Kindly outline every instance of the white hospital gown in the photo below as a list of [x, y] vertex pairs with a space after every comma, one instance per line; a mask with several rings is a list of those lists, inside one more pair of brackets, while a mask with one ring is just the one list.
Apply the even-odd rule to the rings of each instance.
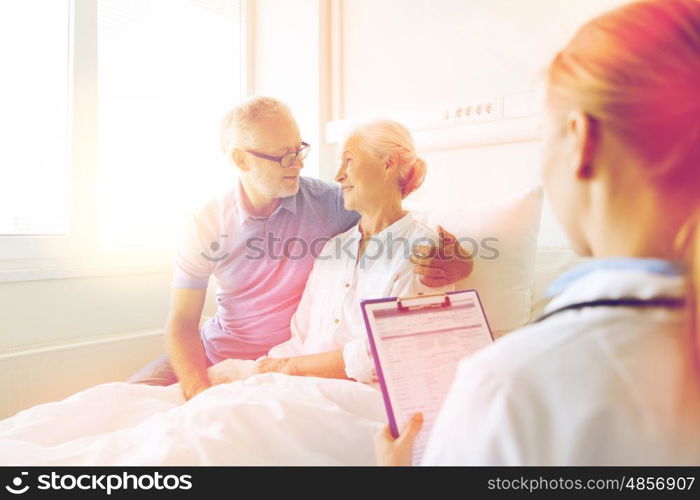
[[437, 245], [438, 235], [434, 230], [416, 220], [409, 213], [376, 235], [369, 241], [362, 257], [357, 262], [357, 251], [361, 236], [358, 225], [329, 240], [316, 260], [297, 310], [290, 323], [291, 339], [271, 349], [269, 355], [276, 358], [328, 352], [342, 348], [347, 376], [361, 382], [372, 382], [376, 377], [360, 305], [360, 300], [387, 297], [398, 297], [452, 290], [453, 286], [435, 289], [423, 285], [413, 271], [409, 257], [413, 247], [420, 244]]

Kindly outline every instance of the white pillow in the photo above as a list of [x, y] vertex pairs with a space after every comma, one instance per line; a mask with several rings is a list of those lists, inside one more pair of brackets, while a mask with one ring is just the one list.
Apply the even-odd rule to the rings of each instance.
[[468, 202], [460, 209], [441, 209], [413, 212], [416, 219], [434, 228], [439, 224], [463, 241], [462, 246], [475, 254], [474, 270], [471, 276], [457, 283], [457, 290], [474, 289], [478, 291], [493, 333], [497, 337], [525, 325], [530, 319], [535, 258], [543, 197], [542, 187], [538, 187], [517, 198], [485, 209], [468, 208]]

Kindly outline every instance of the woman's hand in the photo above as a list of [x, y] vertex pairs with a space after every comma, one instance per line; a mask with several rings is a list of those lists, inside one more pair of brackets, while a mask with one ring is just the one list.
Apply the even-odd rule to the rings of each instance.
[[296, 373], [293, 366], [292, 358], [272, 358], [265, 356], [256, 360], [256, 365], [252, 375], [258, 374], [274, 372], [290, 375], [295, 375]]
[[413, 444], [416, 436], [421, 429], [423, 424], [423, 415], [419, 413], [413, 415], [406, 425], [398, 438], [394, 438], [391, 433], [389, 425], [385, 425], [375, 436], [375, 454], [377, 461], [377, 465], [384, 466], [408, 466], [412, 465]]
[[233, 382], [247, 378], [253, 371], [256, 365], [255, 361], [249, 360], [231, 359], [227, 359], [208, 368], [208, 376], [212, 385], [224, 384]]

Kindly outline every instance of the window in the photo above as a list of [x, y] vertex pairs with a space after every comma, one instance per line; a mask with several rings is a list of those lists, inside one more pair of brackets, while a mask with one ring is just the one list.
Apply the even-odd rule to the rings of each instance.
[[0, 44], [2, 48], [3, 74], [0, 84], [0, 136], [2, 140], [0, 151], [0, 235], [36, 235], [67, 234], [69, 223], [68, 116], [69, 98], [70, 5], [68, 0], [28, 0], [0, 2]]
[[0, 152], [0, 259], [73, 258], [113, 251], [171, 250], [179, 227], [191, 209], [233, 182], [235, 173], [225, 162], [219, 148], [219, 127], [223, 115], [245, 95], [245, 0], [9, 0], [0, 2], [0, 34], [4, 66], [0, 97], [0, 132], [4, 142]]
[[242, 93], [242, 21], [241, 2], [233, 0], [100, 0], [98, 13], [99, 151], [98, 197], [99, 203], [99, 241], [102, 246], [167, 244], [188, 210], [223, 182], [231, 183], [232, 169], [226, 167], [219, 146], [219, 126], [225, 112], [239, 101]]

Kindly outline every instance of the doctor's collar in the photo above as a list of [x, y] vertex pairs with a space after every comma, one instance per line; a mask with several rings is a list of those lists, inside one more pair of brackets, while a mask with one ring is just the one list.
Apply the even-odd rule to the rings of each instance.
[[596, 259], [579, 265], [561, 275], [550, 285], [546, 292], [546, 297], [551, 298], [561, 293], [566, 289], [574, 282], [587, 275], [593, 272], [598, 271], [618, 270], [637, 271], [666, 276], [682, 276], [685, 272], [682, 263], [651, 258], [636, 258], [620, 257], [618, 258]]

